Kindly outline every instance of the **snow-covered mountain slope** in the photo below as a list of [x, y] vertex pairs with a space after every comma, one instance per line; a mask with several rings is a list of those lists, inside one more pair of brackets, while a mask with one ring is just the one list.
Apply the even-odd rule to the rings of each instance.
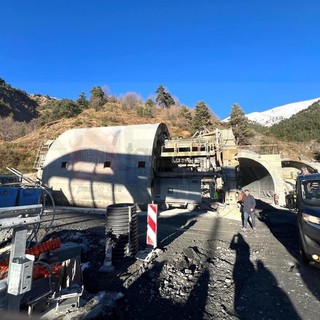
[[281, 106], [279, 106], [263, 112], [254, 112], [245, 115], [249, 120], [254, 121], [264, 126], [268, 127], [290, 117], [295, 114], [307, 108], [315, 102], [320, 100], [320, 97], [315, 99], [307, 100], [288, 104]]

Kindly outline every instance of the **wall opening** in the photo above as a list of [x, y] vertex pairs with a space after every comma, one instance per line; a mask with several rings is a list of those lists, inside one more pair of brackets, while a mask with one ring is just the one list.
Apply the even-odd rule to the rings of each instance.
[[67, 168], [68, 164], [68, 162], [62, 162], [61, 164], [61, 168]]
[[145, 168], [145, 161], [139, 161], [138, 164], [138, 168]]
[[111, 161], [105, 161], [104, 164], [104, 166], [102, 167], [106, 168], [110, 168], [111, 166]]

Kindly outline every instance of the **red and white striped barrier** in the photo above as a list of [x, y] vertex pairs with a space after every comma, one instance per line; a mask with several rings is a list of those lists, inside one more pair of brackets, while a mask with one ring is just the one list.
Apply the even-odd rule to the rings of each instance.
[[147, 245], [152, 247], [155, 248], [157, 247], [157, 216], [158, 206], [155, 204], [148, 204], [148, 208], [147, 225]]

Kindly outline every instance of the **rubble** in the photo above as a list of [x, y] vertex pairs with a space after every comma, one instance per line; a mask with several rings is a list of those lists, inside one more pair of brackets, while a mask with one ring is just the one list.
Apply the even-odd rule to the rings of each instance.
[[[59, 228], [49, 236], [60, 237], [62, 243], [80, 246], [82, 253], [81, 259], [85, 288], [79, 309], [67, 313], [56, 315], [48, 319], [108, 319], [112, 320], [133, 319], [207, 319], [233, 320], [238, 319], [301, 319], [299, 312], [305, 308], [309, 315], [317, 311], [309, 311], [307, 304], [315, 307], [319, 297], [317, 273], [309, 269], [303, 269], [295, 259], [298, 249], [294, 236], [288, 247], [295, 250], [291, 256], [263, 222], [258, 220], [258, 232], [249, 231], [242, 233], [239, 221], [223, 218], [216, 215], [198, 216], [193, 224], [181, 231], [180, 225], [184, 226], [190, 218], [167, 218], [163, 221], [168, 224], [168, 231], [163, 223], [160, 228], [164, 233], [159, 237], [166, 240], [169, 233], [171, 237], [152, 258], [146, 261], [131, 257], [119, 262], [113, 263], [115, 269], [107, 273], [99, 272], [105, 257], [105, 237], [103, 225], [101, 233], [89, 231], [89, 227], [76, 230], [63, 230]], [[146, 244], [143, 236], [139, 238], [140, 249]], [[176, 221], [180, 221], [178, 227], [174, 228]], [[301, 308], [296, 310], [294, 304]]]

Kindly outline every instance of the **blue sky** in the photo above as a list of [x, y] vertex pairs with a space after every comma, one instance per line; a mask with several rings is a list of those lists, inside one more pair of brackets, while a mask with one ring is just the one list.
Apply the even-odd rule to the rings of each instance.
[[319, 0], [196, 0], [116, 0], [57, 0], [53, 1], [33, 0], [29, 1], [12, 0], [1, 3], [0, 77], [13, 86], [31, 93], [47, 94], [54, 97], [76, 99], [82, 91], [89, 97], [93, 85], [108, 88], [110, 94], [118, 96], [134, 91], [144, 99], [155, 96], [155, 91], [160, 84], [164, 85], [171, 94], [188, 107], [193, 107], [200, 101], [204, 101], [217, 116], [222, 119], [228, 116], [234, 103], [239, 103], [245, 113], [265, 110], [284, 104], [320, 97], [320, 25], [319, 21], [320, 5]]

